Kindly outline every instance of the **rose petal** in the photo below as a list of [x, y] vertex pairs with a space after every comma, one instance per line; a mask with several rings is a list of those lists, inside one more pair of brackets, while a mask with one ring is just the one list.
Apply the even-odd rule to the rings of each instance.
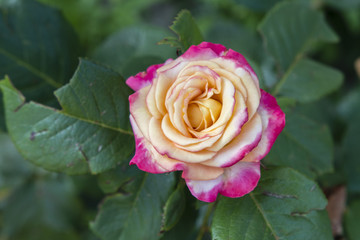
[[150, 88], [150, 86], [146, 86], [129, 96], [129, 101], [130, 113], [133, 118], [133, 121], [137, 123], [137, 126], [139, 126], [139, 130], [143, 136], [144, 135], [149, 141], [148, 127], [148, 123], [152, 117], [146, 105], [146, 97]]
[[208, 48], [212, 49], [218, 56], [224, 55], [222, 54], [227, 51], [226, 47], [220, 44], [217, 44], [209, 42], [203, 42], [199, 44], [198, 47], [203, 48]]
[[157, 64], [149, 67], [148, 67], [146, 71], [142, 72], [139, 73], [134, 76], [129, 77], [126, 81], [126, 83], [129, 87], [135, 91], [137, 91], [142, 88], [151, 84], [156, 74], [156, 70], [165, 64]]
[[234, 60], [235, 61], [238, 68], [242, 68], [246, 70], [251, 74], [253, 78], [257, 80], [257, 86], [259, 86], [258, 80], [256, 76], [255, 72], [247, 61], [243, 55], [237, 52], [232, 50], [233, 49], [229, 49], [225, 56], [225, 58]]
[[202, 150], [213, 145], [221, 136], [221, 135], [211, 137], [197, 138], [187, 137], [183, 135], [174, 128], [167, 114], [163, 119], [161, 125], [161, 129], [166, 137], [175, 144], [179, 148], [188, 151], [193, 152], [197, 152]]
[[235, 164], [241, 160], [252, 150], [257, 146], [261, 139], [262, 133], [262, 124], [260, 116], [257, 113], [253, 118], [244, 125], [239, 135], [234, 138], [230, 143], [223, 148], [210, 160], [202, 163], [205, 165], [217, 167], [229, 167]]
[[153, 147], [148, 140], [145, 139], [140, 130], [133, 117], [130, 115], [130, 121], [133, 129], [135, 140], [136, 147], [136, 151], [134, 156], [130, 162], [130, 165], [137, 164], [138, 168], [144, 171], [152, 173], [161, 173], [174, 171], [183, 169], [185, 165], [184, 163], [171, 159], [170, 159], [165, 156], [160, 155]]
[[[223, 69], [227, 70], [227, 76], [228, 78], [238, 90], [242, 92], [244, 97], [246, 98], [246, 104], [248, 109], [249, 115], [250, 119], [256, 111], [258, 107], [260, 100], [261, 94], [259, 88], [258, 78], [246, 69], [238, 67], [237, 66], [236, 62], [231, 59], [221, 58], [217, 58], [210, 60], [220, 65]], [[226, 73], [226, 71], [214, 69], [220, 75]], [[238, 77], [233, 77], [234, 73]], [[244, 90], [246, 90], [246, 94], [244, 94]]]
[[259, 161], [268, 154], [270, 150], [276, 139], [283, 129], [285, 125], [285, 115], [278, 105], [275, 98], [265, 91], [261, 90], [261, 94], [262, 94], [258, 112], [261, 117], [263, 126], [263, 131], [261, 140], [256, 148], [241, 161], [246, 161], [253, 162]]
[[176, 147], [171, 141], [167, 139], [163, 132], [161, 130], [161, 121], [155, 118], [152, 118], [149, 123], [149, 133], [150, 141], [158, 152], [163, 155], [166, 155], [171, 158], [176, 159], [180, 161], [191, 163], [196, 163], [208, 160], [212, 158], [216, 153], [211, 151], [203, 150], [195, 153], [184, 150]]
[[189, 47], [187, 51], [182, 55], [179, 57], [187, 61], [206, 60], [218, 57], [219, 56], [218, 52], [221, 51], [221, 47], [214, 47], [213, 49], [211, 48], [207, 48], [200, 45], [194, 45], [190, 47]]
[[221, 137], [218, 141], [209, 148], [209, 150], [214, 151], [218, 151], [220, 150], [235, 137], [240, 134], [242, 126], [248, 121], [248, 115], [247, 108], [246, 108], [244, 100], [241, 94], [237, 91], [235, 94], [236, 103], [233, 111], [232, 116]]
[[168, 90], [171, 85], [176, 79], [179, 72], [186, 64], [186, 62], [181, 62], [177, 59], [169, 64], [170, 66], [165, 65], [158, 69], [157, 73], [157, 78], [155, 78], [146, 99], [146, 103], [150, 113], [155, 117], [159, 119], [166, 113], [165, 100], [166, 94]]
[[260, 162], [243, 162], [241, 161], [229, 168], [226, 168], [223, 175], [221, 175], [215, 179], [204, 181], [185, 179], [188, 187], [192, 194], [192, 195], [202, 201], [208, 202], [212, 202], [216, 200], [218, 193], [228, 197], [236, 198], [237, 197], [241, 197], [250, 192], [256, 187], [258, 182], [260, 178]]
[[256, 187], [258, 182], [260, 178], [260, 162], [245, 162], [241, 161], [229, 168], [226, 168], [224, 174], [224, 183], [219, 193], [225, 196], [234, 198], [241, 197], [250, 192]]
[[197, 180], [210, 180], [214, 179], [218, 177], [224, 173], [224, 169], [222, 168], [211, 167], [200, 164], [195, 164], [187, 163], [183, 171], [182, 178], [186, 179]]

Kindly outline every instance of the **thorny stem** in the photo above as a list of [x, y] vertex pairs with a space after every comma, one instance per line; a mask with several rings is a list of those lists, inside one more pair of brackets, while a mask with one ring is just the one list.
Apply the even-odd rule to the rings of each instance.
[[203, 237], [206, 232], [209, 231], [209, 227], [208, 225], [209, 219], [212, 213], [217, 202], [217, 201], [213, 203], [211, 203], [209, 204], [201, 226], [199, 233], [196, 239], [197, 240], [202, 240]]

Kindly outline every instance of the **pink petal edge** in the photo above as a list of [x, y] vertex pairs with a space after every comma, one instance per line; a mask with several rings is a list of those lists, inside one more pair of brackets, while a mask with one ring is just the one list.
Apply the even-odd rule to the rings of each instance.
[[258, 113], [259, 113], [263, 121], [267, 121], [267, 125], [263, 133], [262, 139], [259, 143], [257, 148], [254, 149], [254, 161], [259, 161], [267, 155], [271, 149], [277, 138], [285, 126], [285, 115], [277, 103], [276, 98], [268, 93], [261, 89], [261, 97], [260, 104], [258, 109]]
[[164, 63], [160, 64], [153, 65], [147, 68], [147, 70], [143, 72], [140, 72], [134, 76], [129, 77], [126, 81], [126, 83], [129, 87], [135, 91], [137, 91], [142, 88], [152, 83], [153, 80], [156, 74], [156, 70], [164, 65]]
[[202, 201], [207, 202], [211, 202], [215, 201], [219, 193], [225, 196], [233, 198], [241, 197], [249, 193], [256, 187], [258, 182], [260, 178], [260, 162], [238, 162], [238, 163], [229, 168], [226, 168], [224, 174], [213, 180], [199, 181], [185, 179], [188, 187], [193, 196]]

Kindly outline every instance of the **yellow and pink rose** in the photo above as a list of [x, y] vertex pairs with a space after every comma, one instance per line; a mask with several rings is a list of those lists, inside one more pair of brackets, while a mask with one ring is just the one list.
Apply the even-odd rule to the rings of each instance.
[[130, 164], [136, 164], [141, 170], [152, 173], [162, 173], [181, 170], [187, 185], [192, 194], [200, 200], [208, 202], [215, 201], [219, 193], [229, 197], [240, 197], [252, 191], [256, 186], [260, 177], [260, 160], [266, 156], [285, 124], [285, 116], [274, 97], [259, 88], [259, 82], [255, 73], [244, 57], [239, 53], [218, 44], [204, 42], [196, 46], [192, 46], [182, 55], [175, 60], [169, 59], [165, 63], [151, 66], [145, 71], [127, 79], [127, 84], [136, 92], [129, 97], [130, 107], [130, 118], [136, 141], [136, 152]]

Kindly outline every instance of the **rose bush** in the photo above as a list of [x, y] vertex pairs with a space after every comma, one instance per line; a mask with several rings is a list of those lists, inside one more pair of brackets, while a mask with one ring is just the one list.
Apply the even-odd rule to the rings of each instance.
[[161, 173], [182, 170], [182, 176], [192, 194], [200, 200], [208, 202], [215, 201], [218, 193], [230, 197], [240, 197], [252, 191], [256, 186], [260, 177], [260, 161], [269, 151], [285, 124], [285, 115], [279, 107], [274, 97], [259, 88], [258, 78], [253, 70], [244, 57], [240, 54], [219, 44], [204, 42], [196, 46], [192, 46], [181, 56], [174, 60], [170, 59], [163, 64], [150, 66], [147, 70], [127, 79], [126, 83], [136, 92], [129, 97], [130, 107], [130, 119], [136, 140], [136, 152], [130, 164], [136, 164], [141, 170], [153, 173]]

